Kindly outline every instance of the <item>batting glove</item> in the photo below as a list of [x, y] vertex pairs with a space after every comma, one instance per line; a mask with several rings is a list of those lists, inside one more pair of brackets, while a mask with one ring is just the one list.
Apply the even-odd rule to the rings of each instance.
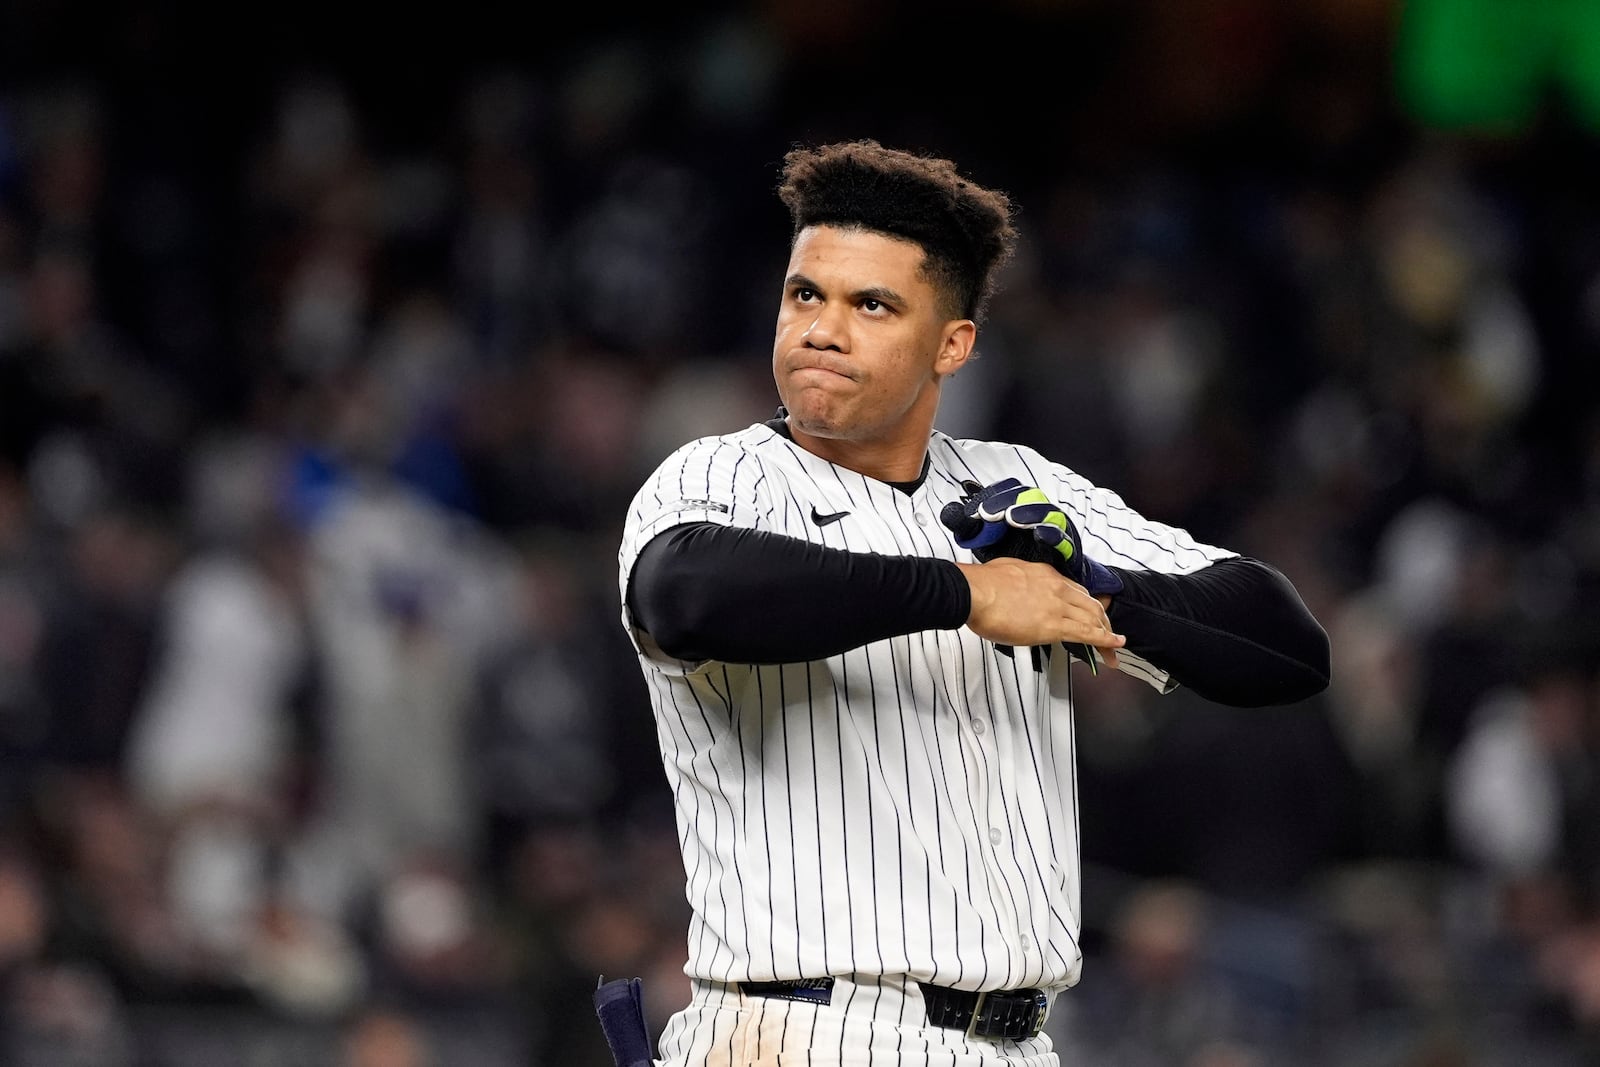
[[1039, 489], [1025, 485], [1011, 477], [984, 487], [970, 481], [962, 483], [967, 495], [944, 506], [940, 519], [955, 535], [958, 546], [971, 550], [981, 562], [1005, 556], [1050, 563], [1061, 573], [1096, 596], [1120, 594], [1124, 586], [1119, 576], [1081, 552], [1081, 535], [1068, 515]]
[[[963, 481], [964, 497], [944, 505], [940, 521], [953, 532], [958, 546], [969, 549], [981, 563], [1005, 556], [1049, 564], [1095, 596], [1118, 594], [1124, 589], [1121, 577], [1081, 552], [1081, 535], [1069, 516], [1042, 492], [1011, 477], [987, 486], [971, 481]], [[1073, 650], [1098, 674], [1096, 661], [1090, 649], [1081, 646]]]
[[941, 521], [955, 534], [958, 546], [972, 551], [983, 561], [1011, 554], [993, 548], [1008, 532], [1004, 514], [1026, 487], [1015, 478], [1008, 478], [985, 487], [973, 481], [963, 481], [964, 496], [959, 500], [946, 504], [941, 513]]

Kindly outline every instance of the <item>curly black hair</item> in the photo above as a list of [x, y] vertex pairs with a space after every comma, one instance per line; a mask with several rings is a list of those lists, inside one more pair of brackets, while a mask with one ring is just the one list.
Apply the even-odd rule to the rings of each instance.
[[814, 147], [796, 147], [785, 155], [777, 193], [790, 212], [795, 237], [805, 228], [818, 225], [858, 228], [913, 242], [925, 251], [924, 271], [946, 302], [949, 316], [980, 320], [994, 291], [999, 268], [1013, 253], [1017, 234], [1012, 222], [1013, 206], [1007, 194], [965, 180], [950, 160], [886, 147], [871, 138]]

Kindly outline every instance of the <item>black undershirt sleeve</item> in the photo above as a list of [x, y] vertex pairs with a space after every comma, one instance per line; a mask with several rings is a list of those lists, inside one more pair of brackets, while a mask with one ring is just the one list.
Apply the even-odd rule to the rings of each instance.
[[[820, 546], [775, 533], [700, 523], [675, 526], [654, 537], [642, 550], [630, 576], [626, 600], [634, 621], [667, 654], [681, 660], [764, 664], [802, 662], [836, 655], [870, 642], [923, 630], [959, 628], [970, 614], [970, 589], [956, 564], [946, 560], [855, 552]], [[1329, 683], [1328, 637], [1284, 575], [1261, 561], [1236, 556], [1183, 576], [1113, 566], [1125, 584], [1107, 611], [1114, 628], [1128, 638], [1127, 647], [1184, 686], [1214, 702], [1243, 707], [1290, 703], [1318, 693]]]
[[1113, 598], [1107, 613], [1115, 631], [1128, 637], [1126, 648], [1168, 673], [1173, 680], [1211, 701], [1240, 708], [1292, 703], [1320, 693], [1330, 682], [1329, 638], [1286, 577], [1268, 564], [1245, 557], [1232, 557], [1185, 576], [1111, 567], [1124, 581], [1124, 590]]
[[693, 662], [707, 660], [759, 664], [801, 662], [829, 657], [877, 640], [930, 629], [955, 629], [964, 624], [971, 610], [970, 590], [957, 565], [947, 560], [855, 552], [826, 547], [770, 532], [699, 523], [675, 526], [654, 537], [642, 550], [630, 576], [626, 600], [635, 622], [671, 657]]

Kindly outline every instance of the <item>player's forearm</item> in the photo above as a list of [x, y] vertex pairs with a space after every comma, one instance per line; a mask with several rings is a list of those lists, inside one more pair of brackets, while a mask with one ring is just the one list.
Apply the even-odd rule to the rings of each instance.
[[1176, 682], [1217, 703], [1243, 707], [1293, 703], [1321, 692], [1330, 682], [1330, 653], [1327, 635], [1288, 580], [1277, 570], [1259, 561], [1241, 557], [1224, 560], [1184, 576], [1112, 567], [1124, 580], [1124, 591], [1113, 598], [1108, 614], [1115, 630], [1127, 637], [1126, 648], [1168, 673]]
[[716, 660], [737, 663], [802, 662], [836, 655], [873, 641], [929, 629], [954, 629], [964, 624], [971, 610], [969, 586], [956, 565], [946, 560], [849, 552], [766, 532], [702, 523], [677, 526], [658, 535], [642, 550], [632, 573], [626, 597], [634, 620], [670, 656], [689, 661]]

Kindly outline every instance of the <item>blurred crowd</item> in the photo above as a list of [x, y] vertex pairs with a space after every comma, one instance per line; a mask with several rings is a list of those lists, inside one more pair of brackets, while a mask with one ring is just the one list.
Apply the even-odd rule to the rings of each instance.
[[1555, 103], [1529, 129], [1492, 138], [1428, 127], [1407, 114], [1392, 77], [1396, 4], [1227, 2], [1152, 5], [1002, 3], [970, 31], [979, 77], [948, 86], [919, 56], [943, 31], [940, 6], [778, 2], [628, 19], [529, 48], [537, 63], [460, 55], [446, 34], [434, 71], [267, 58], [207, 87], [155, 76], [181, 49], [154, 13], [103, 26], [104, 69], [34, 63], [0, 87], [0, 1064], [11, 1066], [599, 1067], [610, 1062], [589, 1002], [597, 976], [642, 975], [655, 1026], [685, 998], [682, 869], [646, 695], [619, 620], [615, 559], [625, 505], [644, 475], [676, 444], [771, 417], [770, 322], [789, 235], [771, 186], [791, 143], [862, 135], [947, 154], [1018, 199], [1023, 243], [980, 338], [980, 359], [946, 390], [944, 430], [1031, 443], [1154, 516], [1282, 567], [1332, 635], [1334, 685], [1313, 703], [1243, 713], [1112, 677], [1078, 689], [1087, 968], [1049, 1022], [1066, 1062], [1123, 1067], [1569, 1066], [1600, 1057], [1600, 409], [1589, 377], [1600, 343], [1600, 138]]

